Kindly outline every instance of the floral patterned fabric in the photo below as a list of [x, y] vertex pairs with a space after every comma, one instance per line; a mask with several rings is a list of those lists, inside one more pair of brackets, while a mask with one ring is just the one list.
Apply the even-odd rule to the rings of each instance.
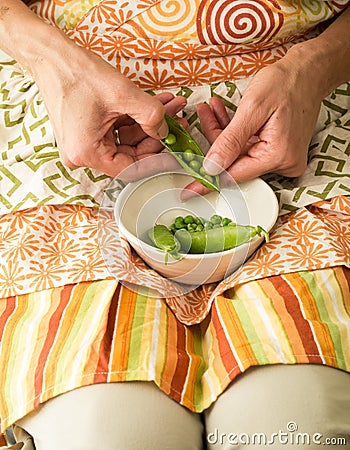
[[[126, 242], [121, 242], [113, 215], [105, 217], [101, 220], [97, 209], [70, 205], [62, 206], [47, 205], [4, 216], [0, 222], [0, 260], [8, 262], [0, 266], [0, 298], [40, 291], [83, 281], [113, 278], [118, 279], [130, 288], [137, 291], [137, 285], [165, 292], [167, 280], [151, 269], [134, 253]], [[343, 265], [350, 267], [350, 197], [335, 197], [331, 201], [319, 202], [292, 213], [280, 217], [271, 235], [270, 242], [263, 245], [248, 262], [232, 275], [217, 285], [213, 284], [205, 285], [185, 295], [174, 295], [174, 286], [169, 287], [170, 297], [165, 296], [167, 303], [181, 322], [190, 325], [201, 322], [207, 315], [214, 299], [240, 284], [266, 277], [303, 270], [314, 270], [329, 267]]]

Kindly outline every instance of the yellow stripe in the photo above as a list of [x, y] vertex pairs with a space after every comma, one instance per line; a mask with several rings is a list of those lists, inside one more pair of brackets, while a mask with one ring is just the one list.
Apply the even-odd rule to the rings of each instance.
[[251, 320], [256, 333], [267, 357], [270, 362], [276, 362], [276, 360], [281, 360], [281, 356], [284, 357], [286, 362], [295, 362], [295, 358], [291, 356], [291, 348], [280, 319], [270, 299], [267, 294], [263, 289], [263, 285], [256, 281], [239, 286], [236, 293], [239, 299], [243, 292], [242, 300]]
[[337, 329], [339, 332], [341, 343], [342, 352], [346, 361], [347, 367], [350, 367], [350, 342], [349, 317], [344, 305], [344, 295], [346, 295], [346, 291], [342, 291], [337, 279], [335, 272], [331, 270], [319, 272], [315, 271], [314, 275], [317, 285], [322, 287], [322, 294], [325, 306], [326, 305], [329, 318], [333, 323], [337, 324]]
[[327, 355], [326, 359], [328, 363], [333, 364], [335, 363], [336, 357], [334, 350], [334, 346], [330, 334], [326, 325], [322, 323], [317, 308], [316, 303], [312, 294], [309, 289], [308, 284], [296, 273], [288, 274], [288, 281], [299, 299], [301, 299], [302, 308], [307, 319], [312, 322], [310, 324], [317, 338], [317, 342], [322, 355]]

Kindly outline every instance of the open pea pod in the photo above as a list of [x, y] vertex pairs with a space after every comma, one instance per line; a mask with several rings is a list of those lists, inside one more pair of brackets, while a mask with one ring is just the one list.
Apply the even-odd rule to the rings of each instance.
[[[204, 156], [204, 154], [198, 145], [185, 128], [169, 115], [164, 115], [169, 128], [169, 133], [167, 137], [161, 140], [161, 141], [164, 146], [176, 159], [189, 175], [211, 190], [220, 191], [219, 178], [218, 176], [211, 176], [205, 173], [202, 168], [202, 163]], [[197, 164], [193, 163], [194, 160]]]

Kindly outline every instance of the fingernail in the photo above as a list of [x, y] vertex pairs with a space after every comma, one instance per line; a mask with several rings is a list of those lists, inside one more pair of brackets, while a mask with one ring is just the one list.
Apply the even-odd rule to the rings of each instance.
[[209, 157], [211, 158], [205, 158], [203, 162], [203, 167], [205, 171], [208, 175], [217, 175], [222, 172], [224, 164], [224, 162], [222, 158], [217, 154], [214, 154]]
[[192, 190], [188, 189], [183, 189], [180, 194], [180, 200], [183, 202], [185, 202], [196, 195], [198, 194]]
[[169, 132], [167, 123], [163, 120], [162, 124], [158, 130], [157, 132], [159, 136], [160, 140], [161, 139], [165, 138], [168, 134], [168, 132]]

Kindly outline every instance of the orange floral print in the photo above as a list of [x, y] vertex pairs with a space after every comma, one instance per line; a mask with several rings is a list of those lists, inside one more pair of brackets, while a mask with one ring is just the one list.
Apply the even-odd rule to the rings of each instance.
[[208, 63], [197, 60], [190, 60], [186, 63], [180, 61], [179, 69], [175, 69], [175, 73], [179, 81], [179, 85], [191, 86], [201, 84], [208, 84], [209, 80], [209, 72], [208, 74], [209, 67]]
[[301, 246], [293, 248], [292, 251], [286, 252], [286, 256], [289, 258], [290, 262], [299, 265], [307, 267], [311, 270], [316, 269], [319, 265], [328, 266], [328, 255], [329, 251], [324, 248], [322, 244], [317, 244], [313, 243], [313, 244], [306, 246]]
[[151, 59], [167, 58], [171, 58], [173, 54], [172, 51], [171, 45], [165, 42], [155, 40], [151, 40], [145, 41], [139, 40], [137, 46], [137, 51], [138, 55], [142, 58]]
[[255, 52], [249, 53], [242, 57], [244, 68], [245, 68], [246, 76], [251, 76], [259, 70], [268, 65], [273, 63], [277, 59], [268, 51], [259, 51]]
[[271, 254], [266, 254], [259, 256], [250, 263], [246, 270], [247, 276], [254, 275], [258, 275], [264, 277], [274, 274], [284, 268], [284, 263], [279, 254], [273, 254], [269, 253]]
[[37, 248], [40, 241], [33, 235], [32, 235], [26, 233], [21, 236], [17, 242], [9, 246], [9, 248], [4, 250], [4, 256], [10, 259], [16, 260], [20, 260], [24, 261], [32, 257], [37, 252]]
[[81, 32], [75, 38], [76, 43], [81, 46], [92, 52], [97, 53], [101, 52], [102, 47], [101, 46], [101, 38], [92, 34], [85, 33]]
[[[285, 228], [282, 236], [287, 239], [291, 239], [295, 244], [300, 245], [309, 245], [313, 241], [320, 239], [323, 235], [323, 231], [321, 226], [316, 221], [312, 222], [308, 222], [306, 219], [306, 215], [305, 214], [295, 219], [290, 221]], [[291, 244], [286, 244], [287, 247]]]
[[140, 76], [140, 86], [145, 88], [158, 89], [169, 87], [173, 86], [173, 77], [170, 73], [169, 75], [167, 70], [158, 71], [154, 71], [144, 70], [144, 76]]
[[102, 40], [103, 49], [102, 53], [107, 56], [107, 60], [110, 61], [114, 58], [119, 56], [128, 57], [133, 57], [134, 53], [133, 46], [129, 45], [133, 42], [133, 37], [121, 36], [105, 36]]
[[241, 74], [243, 73], [242, 63], [237, 60], [236, 58], [229, 59], [231, 60], [223, 59], [216, 62], [215, 63], [215, 67], [214, 71], [220, 78], [221, 79], [232, 80], [236, 78]]
[[15, 290], [19, 289], [20, 290], [22, 289], [25, 283], [26, 277], [25, 269], [22, 263], [9, 259], [6, 264], [0, 265], [0, 278], [1, 294], [3, 298], [11, 296], [11, 293]]

